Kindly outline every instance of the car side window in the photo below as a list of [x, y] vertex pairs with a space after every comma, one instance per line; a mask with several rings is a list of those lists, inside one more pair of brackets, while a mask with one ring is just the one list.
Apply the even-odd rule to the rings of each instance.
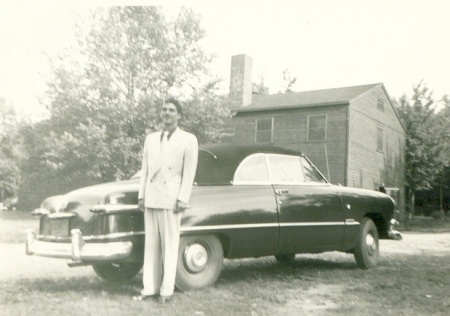
[[234, 176], [233, 184], [267, 184], [269, 180], [268, 172], [266, 163], [266, 159], [264, 154], [256, 154], [250, 156], [243, 160], [237, 169]]
[[274, 184], [296, 184], [305, 182], [305, 179], [300, 159], [301, 158], [296, 156], [276, 155], [269, 155], [269, 162], [271, 173], [271, 179]]
[[318, 171], [312, 166], [310, 162], [306, 159], [302, 157], [301, 160], [303, 165], [305, 177], [305, 180], [308, 182], [315, 182], [326, 183], [326, 181]]

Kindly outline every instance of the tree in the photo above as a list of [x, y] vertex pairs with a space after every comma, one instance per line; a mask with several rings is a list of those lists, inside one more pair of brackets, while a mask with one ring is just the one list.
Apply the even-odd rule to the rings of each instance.
[[[289, 70], [285, 69], [284, 71], [283, 69], [282, 76], [283, 80], [280, 89], [277, 93], [277, 94], [281, 94], [290, 92], [294, 92], [293, 88], [297, 81], [297, 78], [292, 76]], [[259, 79], [260, 77], [260, 81], [259, 83], [255, 83], [255, 81], [252, 85], [253, 93], [259, 94], [263, 94], [268, 95], [269, 93], [269, 87], [266, 86], [264, 80], [264, 76], [260, 74]]]
[[448, 211], [448, 205], [444, 205], [444, 192], [450, 190], [450, 133], [449, 129], [450, 123], [450, 98], [446, 94], [440, 101], [442, 108], [437, 114], [437, 118], [439, 129], [441, 132], [440, 137], [442, 149], [441, 158], [442, 156], [443, 164], [444, 168], [438, 177], [439, 197], [439, 206], [441, 214], [443, 215], [445, 211]]
[[404, 95], [396, 102], [398, 113], [406, 131], [405, 180], [410, 192], [409, 198], [411, 214], [414, 214], [414, 208], [415, 194], [417, 190], [430, 189], [437, 180], [445, 165], [443, 154], [444, 147], [443, 142], [443, 132], [439, 117], [434, 113], [437, 103], [433, 100], [432, 93], [422, 81], [413, 87], [413, 94], [410, 98]]
[[57, 60], [52, 61], [53, 72], [49, 80], [45, 101], [50, 113], [50, 119], [24, 131], [28, 148], [31, 153], [29, 163], [24, 167], [35, 174], [51, 174], [68, 181], [83, 175], [90, 179], [105, 181], [127, 178], [140, 168], [143, 141], [147, 133], [159, 129], [158, 107], [167, 96], [177, 97], [184, 105], [185, 118], [182, 127], [195, 133], [202, 143], [220, 141], [222, 128], [230, 116], [225, 97], [218, 95], [218, 79], [210, 76], [207, 68], [212, 58], [203, 51], [199, 43], [204, 35], [199, 18], [190, 10], [181, 8], [175, 17], [168, 16], [159, 7], [112, 7], [105, 11], [100, 9], [93, 13], [88, 34], [84, 33], [85, 25], [80, 25], [78, 53], [71, 51]]
[[269, 93], [269, 89], [265, 84], [263, 75], [260, 75], [259, 78], [260, 78], [260, 82], [258, 83], [253, 82], [252, 85], [252, 93], [259, 94], [268, 95]]
[[19, 162], [20, 153], [19, 140], [17, 137], [17, 130], [19, 123], [17, 116], [11, 105], [8, 104], [4, 98], [0, 98], [0, 202], [2, 202], [6, 199], [17, 196], [19, 188], [20, 173]]
[[294, 92], [293, 89], [293, 87], [297, 81], [297, 78], [292, 76], [289, 70], [288, 69], [284, 69], [286, 70], [283, 70], [283, 78], [282, 91], [281, 89], [280, 93]]

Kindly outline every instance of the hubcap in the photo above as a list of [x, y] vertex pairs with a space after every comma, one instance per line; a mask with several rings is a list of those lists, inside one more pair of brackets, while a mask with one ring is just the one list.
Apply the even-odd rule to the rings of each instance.
[[376, 253], [377, 247], [376, 241], [372, 234], [367, 234], [366, 237], [366, 243], [369, 255], [373, 255]]
[[208, 260], [208, 253], [204, 246], [200, 244], [197, 243], [189, 245], [185, 248], [184, 255], [184, 262], [187, 268], [192, 272], [197, 273], [203, 270], [207, 264]]

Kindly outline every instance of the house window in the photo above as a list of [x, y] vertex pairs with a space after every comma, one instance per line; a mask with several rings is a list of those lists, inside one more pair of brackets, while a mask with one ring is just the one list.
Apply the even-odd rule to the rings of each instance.
[[257, 119], [256, 122], [256, 138], [255, 142], [258, 143], [270, 143], [272, 142], [273, 126], [273, 118], [270, 118], [266, 119]]
[[308, 119], [308, 141], [311, 142], [325, 141], [326, 139], [326, 115], [322, 115], [318, 116], [309, 116]]
[[380, 98], [378, 98], [377, 102], [377, 106], [378, 110], [383, 111], [384, 111], [384, 100]]
[[378, 127], [377, 130], [377, 151], [379, 152], [383, 152], [384, 142], [384, 132], [382, 127]]

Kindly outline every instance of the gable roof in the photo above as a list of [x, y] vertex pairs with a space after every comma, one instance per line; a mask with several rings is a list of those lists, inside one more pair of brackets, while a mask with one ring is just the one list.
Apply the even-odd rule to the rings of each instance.
[[241, 112], [267, 110], [318, 106], [333, 105], [342, 105], [349, 104], [351, 100], [352, 100], [377, 86], [382, 86], [382, 83], [378, 83], [374, 84], [328, 89], [300, 92], [290, 92], [281, 94], [267, 95], [252, 94], [252, 103], [247, 106], [231, 109], [236, 112]]

